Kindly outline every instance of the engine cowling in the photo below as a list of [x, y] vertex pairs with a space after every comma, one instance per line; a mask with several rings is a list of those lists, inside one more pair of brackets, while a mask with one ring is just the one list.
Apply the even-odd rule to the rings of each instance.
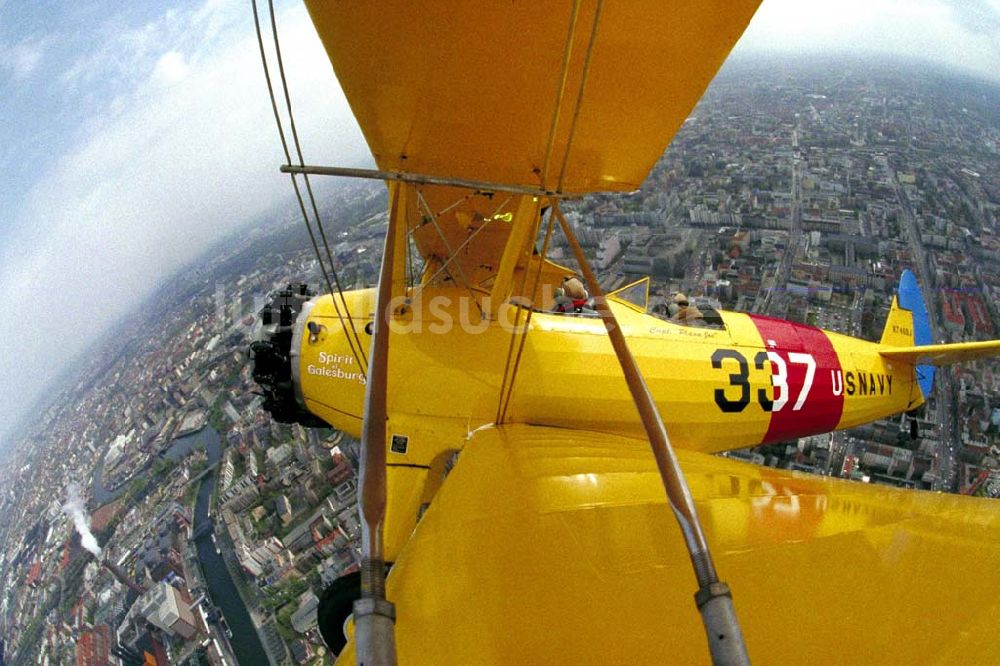
[[252, 377], [259, 386], [264, 399], [263, 408], [269, 412], [274, 420], [283, 423], [297, 423], [309, 427], [329, 427], [327, 423], [302, 407], [292, 369], [292, 345], [298, 342], [308, 311], [307, 303], [316, 295], [306, 284], [291, 284], [284, 288], [271, 293], [268, 301], [258, 314], [261, 327], [258, 339], [250, 345], [249, 352], [253, 366]]

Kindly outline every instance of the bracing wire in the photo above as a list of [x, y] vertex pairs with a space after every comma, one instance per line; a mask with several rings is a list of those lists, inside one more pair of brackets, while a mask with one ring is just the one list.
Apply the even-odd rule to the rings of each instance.
[[[350, 330], [358, 347], [363, 369], [367, 367], [367, 359], [343, 293], [343, 290], [321, 219], [308, 175], [303, 175], [318, 230], [323, 244], [341, 303], [348, 320]], [[269, 10], [276, 55], [293, 139], [300, 166], [304, 166], [304, 160], [298, 135], [291, 104], [290, 95], [284, 70], [274, 11], [273, 0], [269, 0]], [[335, 299], [331, 289], [331, 297]]]
[[[448, 241], [446, 236], [437, 221], [437, 217], [430, 208], [425, 199], [419, 190], [417, 194], [419, 204], [423, 207], [427, 214], [427, 220], [432, 224], [449, 255], [449, 260], [458, 257]], [[481, 316], [484, 314], [478, 300], [472, 290], [471, 285], [463, 270], [460, 262], [456, 261], [454, 265], [462, 281], [462, 283], [479, 310]], [[450, 277], [452, 272], [448, 271]]]
[[[559, 85], [556, 92], [556, 99], [551, 120], [545, 156], [540, 176], [542, 189], [547, 186], [549, 168], [569, 72], [569, 65], [580, 6], [579, 0], [573, 3], [564, 50]], [[496, 418], [496, 423], [502, 423], [506, 416], [513, 391], [535, 304], [531, 303], [525, 318], [524, 330], [514, 355], [515, 339], [521, 311], [519, 306], [515, 318], [514, 333], [511, 338], [508, 350], [501, 387], [501, 391]], [[572, 144], [586, 81], [601, 8], [600, 2], [595, 13], [594, 22], [588, 46], [582, 78], [570, 129], [568, 140], [562, 163], [557, 190], [561, 191], [569, 154]], [[535, 294], [554, 226], [555, 216], [551, 214], [531, 292], [532, 300]], [[522, 283], [522, 297], [524, 292], [530, 261], [525, 267], [524, 281]], [[536, 237], [541, 221], [541, 215], [535, 228]]]
[[[524, 266], [521, 283], [519, 290], [520, 297], [515, 314], [514, 324], [509, 343], [501, 385], [501, 391], [495, 418], [495, 423], [501, 423], [505, 412], [505, 407], [509, 399], [509, 392], [513, 385], [514, 374], [516, 374], [516, 368], [512, 367], [512, 363], [518, 328], [520, 324], [521, 312], [523, 305], [521, 299], [525, 298], [525, 290], [532, 256], [529, 250]], [[538, 214], [533, 225], [532, 240], [531, 247], [536, 248], [535, 244], [542, 216]], [[508, 389], [508, 377], [512, 381]], [[527, 330], [520, 337], [526, 336]], [[528, 310], [530, 318], [531, 306]]]
[[[264, 47], [257, 8], [256, 0], [251, 0], [256, 32], [261, 59], [273, 112], [286, 161], [291, 161], [283, 126], [280, 118]], [[291, 173], [290, 177], [309, 237], [329, 292], [333, 294], [333, 287], [315, 237], [295, 175]], [[350, 348], [355, 357], [359, 358], [353, 342], [347, 330], [347, 324], [340, 312], [336, 299], [332, 299], [335, 311], [344, 331]], [[361, 367], [362, 375], [366, 371]]]
[[540, 176], [542, 189], [546, 188], [551, 157], [560, 113], [569, 73], [569, 65], [576, 28], [580, 5], [580, 0], [576, 0], [572, 8], [563, 57], [560, 81], [556, 96], [556, 102], [554, 106], [543, 166]]
[[603, 0], [598, 0], [594, 16], [591, 33], [585, 57], [584, 65], [573, 117], [570, 126], [566, 149], [564, 153], [557, 186], [557, 191], [561, 192], [576, 130], [586, 86], [588, 80], [594, 47], [596, 41], [603, 4]]
[[[509, 405], [511, 399], [523, 352], [530, 329], [530, 325], [533, 313], [535, 309], [535, 304], [532, 300], [531, 306], [527, 312], [524, 324], [524, 329], [521, 336], [516, 356], [511, 370], [509, 384], [506, 390], [506, 397], [502, 399], [499, 416], [496, 423], [500, 423], [505, 420]], [[554, 227], [555, 217], [551, 212], [543, 243], [542, 249], [538, 257], [538, 265], [530, 289], [527, 293], [531, 294], [532, 299], [537, 291], [542, 271], [546, 258]]]
[[[329, 266], [328, 272], [310, 223], [297, 181], [293, 178], [293, 184], [315, 253], [320, 264], [337, 315], [341, 323], [351, 351], [360, 362], [362, 375], [366, 376], [367, 358], [344, 295], [342, 286], [328, 242], [308, 175], [304, 175], [307, 193]], [[294, 145], [300, 165], [305, 165], [293, 113], [282, 57], [276, 23], [273, 0], [269, 0], [269, 11], [280, 80], [282, 85]], [[252, 0], [256, 30], [273, 110], [278, 127], [286, 160], [291, 164], [291, 157], [284, 131], [278, 111], [268, 66], [266, 60], [256, 4], [256, 0]], [[338, 295], [340, 299], [340, 307], [337, 303]], [[330, 279], [331, 273], [333, 277], [332, 283]]]
[[452, 257], [447, 258], [439, 268], [428, 278], [422, 280], [421, 284], [414, 288], [411, 299], [416, 300], [418, 294], [422, 293], [423, 288], [427, 285], [433, 284], [436, 279], [445, 271], [450, 263], [457, 255], [460, 252], [476, 238], [476, 236], [494, 220], [500, 209], [498, 208], [495, 214], [487, 219], [456, 248]]

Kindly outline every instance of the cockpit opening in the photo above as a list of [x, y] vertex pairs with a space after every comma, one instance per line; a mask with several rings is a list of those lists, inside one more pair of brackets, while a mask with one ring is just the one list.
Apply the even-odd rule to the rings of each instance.
[[713, 307], [709, 299], [705, 298], [689, 299], [684, 293], [676, 292], [670, 299], [654, 304], [648, 312], [661, 319], [685, 326], [703, 328], [724, 329], [724, 322], [718, 310]]

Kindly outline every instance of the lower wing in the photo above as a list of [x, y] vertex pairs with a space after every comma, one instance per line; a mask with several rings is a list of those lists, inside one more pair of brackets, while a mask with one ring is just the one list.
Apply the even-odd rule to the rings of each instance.
[[[467, 446], [391, 571], [387, 596], [397, 605], [396, 638], [400, 663], [707, 663], [709, 658], [704, 632], [693, 600], [696, 584], [682, 539], [666, 500], [648, 445], [643, 441], [577, 431], [517, 425], [479, 431]], [[975, 498], [896, 489], [759, 467], [689, 451], [678, 451], [722, 580], [730, 584], [751, 658], [759, 663], [962, 661], [1000, 663], [1000, 644], [993, 639], [1000, 608], [1000, 504]], [[348, 644], [340, 663], [353, 663], [353, 644]]]

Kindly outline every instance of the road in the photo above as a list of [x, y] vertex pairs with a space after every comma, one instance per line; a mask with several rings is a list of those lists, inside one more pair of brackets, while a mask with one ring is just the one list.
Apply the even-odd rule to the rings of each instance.
[[774, 293], [779, 290], [783, 292], [790, 278], [790, 272], [800, 244], [802, 235], [802, 200], [801, 177], [801, 159], [798, 149], [798, 126], [792, 132], [793, 157], [791, 175], [791, 201], [789, 215], [789, 235], [786, 249], [775, 272], [774, 280], [771, 286], [767, 288], [763, 283], [752, 308], [754, 313], [769, 313]]
[[[941, 445], [938, 454], [940, 465], [940, 478], [934, 482], [931, 489], [953, 492], [957, 491], [957, 467], [955, 460], [960, 444], [960, 427], [957, 417], [956, 391], [950, 371], [938, 369], [935, 381], [937, 388], [935, 393], [938, 405], [937, 412]], [[901, 216], [900, 225], [912, 252], [919, 282], [924, 292], [927, 303], [932, 332], [932, 341], [940, 341], [944, 339], [940, 310], [936, 296], [930, 289], [932, 275], [926, 251], [921, 241], [915, 213], [907, 194], [898, 181], [895, 173], [887, 161], [886, 174], [893, 186], [900, 206]]]

